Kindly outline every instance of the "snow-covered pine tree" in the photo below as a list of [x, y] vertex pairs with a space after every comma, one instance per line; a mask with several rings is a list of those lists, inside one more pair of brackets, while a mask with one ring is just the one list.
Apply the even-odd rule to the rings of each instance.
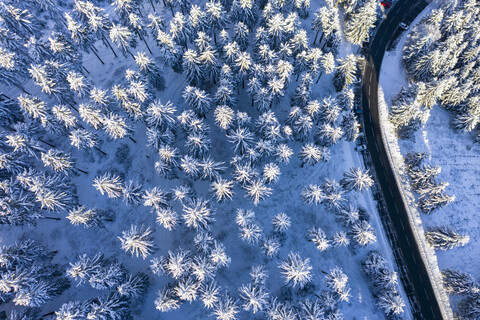
[[294, 319], [298, 317], [297, 313], [293, 308], [289, 302], [281, 302], [276, 299], [278, 298], [274, 298], [270, 303], [267, 308], [266, 312], [268, 317], [268, 319]]
[[245, 86], [245, 78], [250, 69], [252, 62], [252, 61], [251, 57], [249, 53], [244, 51], [238, 53], [234, 61], [235, 63], [235, 67], [238, 71], [242, 77], [242, 88], [246, 87]]
[[136, 42], [132, 32], [126, 27], [119, 24], [113, 23], [109, 31], [109, 36], [112, 42], [114, 42], [121, 50], [124, 55], [130, 54], [134, 58], [133, 54], [131, 53], [130, 48], [134, 48], [136, 46]]
[[240, 21], [236, 23], [235, 22], [234, 28], [233, 41], [234, 41], [238, 44], [241, 51], [245, 51], [248, 47], [249, 43], [248, 44], [249, 31], [248, 27], [242, 22]]
[[[212, 315], [216, 316], [220, 320], [232, 320], [236, 319], [236, 314], [240, 311], [237, 304], [237, 300], [229, 296], [227, 292], [225, 292], [224, 296], [219, 298], [214, 307]], [[240, 2], [244, 0], [239, 0]], [[254, 1], [249, 1], [252, 2]]]
[[280, 248], [280, 243], [279, 239], [273, 236], [272, 236], [264, 238], [262, 244], [262, 249], [265, 254], [266, 255], [271, 258], [275, 256], [279, 252]]
[[372, 276], [372, 277], [377, 275], [381, 273], [382, 270], [386, 269], [387, 265], [387, 261], [379, 252], [375, 251], [370, 251], [372, 252], [369, 252], [365, 261], [364, 260], [365, 269], [366, 273]]
[[243, 285], [239, 288], [240, 296], [242, 302], [242, 308], [247, 311], [251, 310], [253, 314], [255, 314], [260, 311], [264, 309], [268, 303], [268, 299], [269, 295], [264, 286], [257, 285], [249, 283], [250, 284]]
[[470, 237], [467, 235], [462, 235], [451, 229], [444, 227], [433, 228], [428, 230], [425, 234], [426, 239], [429, 244], [435, 249], [446, 250], [465, 245], [470, 241]]
[[355, 190], [356, 191], [362, 192], [366, 189], [372, 186], [374, 182], [371, 175], [368, 172], [368, 170], [365, 171], [360, 168], [351, 168], [349, 171], [345, 172], [343, 178], [340, 182], [343, 188], [347, 191]]
[[337, 267], [336, 267], [332, 269], [331, 268], [330, 273], [328, 273], [325, 277], [325, 282], [328, 287], [338, 293], [342, 292], [343, 291], [347, 288], [347, 284], [348, 278], [341, 268]]
[[325, 316], [325, 312], [319, 299], [317, 299], [313, 300], [307, 299], [299, 302], [300, 315], [302, 319], [309, 320], [321, 319]]
[[149, 282], [148, 276], [141, 272], [134, 275], [130, 275], [126, 276], [125, 280], [117, 287], [117, 291], [122, 297], [126, 297], [130, 299], [138, 299], [142, 295], [143, 295], [147, 288], [148, 288]]
[[90, 91], [92, 87], [90, 80], [83, 75], [79, 73], [74, 71], [70, 71], [66, 77], [66, 80], [69, 86], [70, 90], [71, 90], [80, 98], [85, 97]]
[[183, 53], [183, 68], [186, 72], [187, 77], [189, 80], [191, 85], [201, 85], [205, 76], [203, 72], [203, 68], [201, 68], [201, 63], [198, 52], [195, 50], [189, 49]]
[[77, 206], [70, 210], [66, 218], [69, 220], [72, 225], [81, 225], [86, 228], [97, 227], [102, 227], [104, 226], [103, 222], [111, 220], [110, 215], [106, 212], [102, 210], [92, 209], [88, 209], [84, 206]]
[[352, 226], [350, 232], [352, 237], [358, 244], [363, 246], [371, 244], [375, 242], [376, 242], [376, 237], [374, 233], [374, 229], [372, 227], [368, 222], [364, 220], [361, 220], [353, 225]]
[[247, 197], [256, 205], [262, 200], [271, 195], [273, 189], [267, 186], [266, 186], [264, 182], [263, 181], [258, 179], [259, 180], [254, 180], [248, 183], [244, 186], [242, 187], [246, 190], [246, 194], [245, 196]]
[[185, 87], [185, 88], [182, 96], [188, 105], [190, 105], [199, 116], [203, 117], [207, 114], [211, 107], [211, 99], [208, 93], [201, 89], [190, 86]]
[[102, 195], [106, 193], [109, 198], [120, 198], [123, 194], [124, 184], [122, 180], [119, 176], [113, 175], [110, 173], [105, 173], [104, 175], [98, 176], [94, 179], [93, 185]]
[[312, 143], [308, 143], [303, 146], [301, 151], [298, 155], [302, 163], [301, 167], [303, 167], [305, 164], [314, 165], [320, 160], [322, 159], [322, 152], [321, 148], [317, 146]]
[[326, 196], [323, 192], [322, 188], [320, 186], [311, 184], [310, 185], [304, 188], [301, 192], [301, 197], [303, 201], [304, 202], [308, 204], [313, 204], [317, 205], [323, 202]]
[[156, 89], [160, 91], [165, 89], [165, 79], [163, 75], [163, 71], [152, 59], [142, 52], [138, 52], [135, 56], [135, 61], [137, 64], [142, 75], [146, 77], [151, 85]]
[[[255, 1], [251, 0], [233, 0], [230, 11], [230, 21], [240, 21], [247, 25], [249, 29], [253, 29], [257, 19], [255, 4]], [[224, 4], [225, 8], [227, 6]]]
[[441, 173], [441, 167], [435, 167], [428, 165], [423, 165], [420, 167], [413, 167], [409, 168], [408, 172], [412, 180], [412, 185], [414, 189], [419, 189], [429, 184], [435, 184], [435, 179], [437, 175]]
[[128, 301], [126, 297], [122, 297], [117, 293], [112, 293], [107, 296], [97, 298], [92, 301], [89, 306], [89, 311], [86, 318], [89, 319], [96, 319], [109, 318], [113, 320], [119, 320], [127, 318], [130, 316], [130, 309], [128, 305]]
[[471, 275], [457, 270], [447, 269], [442, 271], [443, 281], [446, 290], [448, 294], [452, 295], [467, 294], [474, 293], [478, 293], [479, 289], [478, 285]]
[[275, 232], [283, 233], [287, 231], [291, 225], [291, 220], [289, 216], [287, 214], [283, 213], [279, 213], [273, 217], [272, 222]]
[[173, 289], [174, 292], [177, 297], [182, 301], [186, 301], [191, 302], [197, 299], [199, 288], [200, 290], [200, 282], [196, 280], [189, 276], [188, 276], [181, 279], [177, 282], [175, 287]]
[[57, 310], [59, 311], [55, 311], [56, 320], [57, 319], [67, 319], [76, 320], [85, 319], [87, 315], [89, 301], [81, 302], [77, 301], [71, 302], [71, 301], [61, 305], [60, 309]]
[[360, 124], [357, 119], [354, 113], [352, 112], [349, 113], [343, 117], [341, 125], [344, 132], [345, 139], [348, 141], [356, 141], [359, 136], [360, 132]]
[[320, 228], [313, 228], [309, 230], [309, 241], [313, 242], [316, 246], [316, 247], [319, 251], [323, 251], [327, 250], [330, 246], [330, 242], [327, 238], [325, 232]]
[[137, 257], [142, 256], [143, 260], [149, 255], [153, 253], [155, 246], [153, 242], [153, 231], [148, 227], [143, 226], [139, 227], [132, 225], [130, 229], [122, 232], [122, 237], [118, 237], [121, 242], [123, 250]]
[[132, 130], [125, 118], [113, 113], [108, 114], [110, 115], [106, 115], [101, 119], [103, 127], [109, 138], [115, 140], [124, 138], [128, 136], [132, 142], [136, 142], [129, 135]]
[[292, 128], [294, 133], [294, 137], [298, 140], [301, 141], [305, 141], [305, 139], [307, 139], [311, 132], [313, 127], [313, 123], [312, 119], [309, 115], [305, 114], [301, 114], [295, 121]]
[[74, 174], [81, 170], [77, 169], [74, 165], [74, 161], [68, 153], [55, 149], [50, 149], [46, 152], [41, 152], [41, 159], [45, 167], [49, 167], [54, 171], [58, 173], [62, 173], [66, 175]]
[[239, 127], [231, 131], [227, 136], [229, 142], [234, 144], [234, 152], [238, 152], [242, 155], [246, 153], [247, 149], [251, 147], [254, 141], [254, 135], [246, 128]]
[[347, 86], [353, 83], [357, 80], [356, 75], [358, 67], [357, 64], [357, 57], [353, 54], [348, 54], [345, 58], [341, 58], [337, 59], [338, 63], [335, 73], [333, 81], [337, 91], [339, 92], [343, 90]]
[[310, 7], [310, 0], [295, 0], [294, 5], [295, 5], [295, 9], [298, 13], [299, 17], [303, 19], [307, 19], [309, 17]]
[[197, 229], [195, 230], [202, 229], [200, 230], [208, 229], [210, 224], [215, 220], [213, 217], [214, 213], [214, 209], [210, 205], [209, 201], [198, 198], [194, 198], [183, 204], [183, 216], [185, 223], [187, 227]]
[[350, 226], [359, 221], [359, 212], [358, 208], [354, 207], [353, 205], [349, 204], [349, 205], [342, 208], [336, 212], [336, 215], [339, 220], [343, 222], [345, 226]]
[[290, 252], [286, 260], [282, 262], [279, 266], [281, 272], [285, 279], [286, 283], [294, 287], [298, 285], [301, 289], [309, 282], [311, 281], [311, 267], [309, 258], [303, 259], [300, 257], [298, 253]]
[[345, 247], [349, 245], [350, 244], [350, 240], [347, 236], [347, 234], [343, 231], [337, 231], [332, 238], [332, 244], [335, 246], [341, 246]]
[[226, 200], [231, 200], [233, 196], [233, 182], [220, 178], [211, 183], [211, 190], [213, 193], [218, 202], [222, 202]]
[[384, 310], [387, 315], [395, 315], [397, 316], [403, 313], [406, 306], [401, 296], [396, 292], [383, 291], [379, 297], [378, 304], [380, 307], [384, 309]]
[[170, 207], [168, 203], [171, 198], [171, 194], [163, 190], [158, 187], [153, 187], [153, 188], [146, 190], [144, 196], [143, 194], [144, 206], [149, 206], [157, 210], [161, 208], [165, 208]]
[[211, 146], [211, 141], [205, 134], [201, 133], [193, 133], [188, 135], [185, 142], [185, 146], [187, 150], [187, 152], [195, 157], [199, 158], [203, 157], [209, 153]]
[[377, 19], [377, 1], [373, 0], [368, 0], [356, 12], [352, 14], [351, 19], [346, 24], [345, 35], [348, 41], [352, 42], [351, 43], [360, 45], [369, 38], [369, 34], [370, 30], [374, 25]]
[[161, 312], [166, 312], [174, 310], [180, 308], [180, 302], [175, 295], [172, 288], [165, 287], [157, 292], [157, 297], [154, 302], [155, 308]]
[[240, 227], [240, 238], [250, 244], [257, 244], [263, 237], [263, 232], [261, 228], [257, 223], [253, 222], [248, 222]]
[[324, 37], [327, 39], [335, 32], [340, 29], [339, 22], [339, 17], [337, 8], [327, 6], [323, 6], [315, 12], [315, 16], [313, 20], [312, 25], [313, 29], [317, 30], [317, 32], [313, 44], [315, 44], [319, 33], [322, 32], [322, 35], [318, 42], [321, 43]]

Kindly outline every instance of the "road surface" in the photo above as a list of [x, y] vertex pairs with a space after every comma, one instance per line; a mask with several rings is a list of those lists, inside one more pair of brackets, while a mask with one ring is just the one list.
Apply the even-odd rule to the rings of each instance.
[[371, 155], [377, 178], [382, 190], [388, 212], [400, 251], [420, 309], [414, 316], [419, 319], [438, 320], [443, 318], [424, 262], [422, 258], [409, 222], [408, 214], [400, 193], [399, 187], [396, 182], [393, 169], [390, 167], [386, 149], [382, 140], [378, 107], [378, 77], [384, 53], [390, 41], [399, 34], [399, 23], [404, 22], [410, 24], [415, 18], [427, 5], [423, 0], [398, 0], [388, 13], [386, 18], [381, 24], [371, 44], [367, 55], [363, 78], [363, 96], [362, 100], [365, 136], [367, 141], [367, 147]]

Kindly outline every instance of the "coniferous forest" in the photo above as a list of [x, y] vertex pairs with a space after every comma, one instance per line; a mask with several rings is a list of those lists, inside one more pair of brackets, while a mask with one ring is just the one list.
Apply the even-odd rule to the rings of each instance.
[[[401, 318], [410, 312], [371, 191], [375, 178], [354, 147], [364, 142], [357, 110], [360, 103], [362, 55], [359, 46], [371, 37], [383, 14], [376, 0], [90, 0], [0, 0], [0, 319], [112, 320], [129, 319], [370, 319]], [[429, 241], [442, 248], [469, 241], [460, 237], [456, 243], [441, 242], [450, 230], [440, 229], [429, 232]], [[467, 281], [468, 277], [451, 270], [445, 277]], [[426, 202], [425, 211], [436, 209]], [[455, 121], [464, 123], [461, 113]]]

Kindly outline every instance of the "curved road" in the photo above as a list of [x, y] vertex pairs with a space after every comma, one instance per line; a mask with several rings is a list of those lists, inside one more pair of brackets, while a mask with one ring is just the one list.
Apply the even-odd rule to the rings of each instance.
[[371, 154], [377, 178], [382, 190], [388, 212], [400, 251], [420, 309], [415, 318], [438, 320], [442, 319], [441, 311], [435, 296], [433, 288], [410, 225], [405, 205], [400, 194], [399, 187], [396, 182], [393, 170], [390, 166], [385, 147], [382, 140], [378, 107], [378, 77], [383, 56], [388, 44], [399, 31], [398, 25], [402, 22], [411, 23], [415, 18], [427, 5], [423, 0], [397, 0], [396, 4], [389, 11], [387, 17], [381, 24], [372, 42], [367, 56], [363, 77], [363, 110], [364, 128], [368, 149]]

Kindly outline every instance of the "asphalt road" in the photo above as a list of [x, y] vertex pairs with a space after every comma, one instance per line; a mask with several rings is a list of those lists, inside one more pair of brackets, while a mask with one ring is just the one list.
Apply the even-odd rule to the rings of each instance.
[[397, 0], [396, 4], [389, 11], [386, 18], [381, 24], [371, 44], [366, 57], [366, 64], [363, 77], [363, 100], [362, 98], [365, 137], [367, 141], [367, 147], [371, 155], [376, 173], [386, 204], [387, 209], [401, 254], [420, 309], [414, 316], [419, 319], [438, 320], [443, 318], [429, 278], [412, 230], [409, 221], [405, 205], [400, 194], [399, 187], [396, 182], [393, 169], [390, 167], [386, 149], [382, 141], [378, 105], [378, 76], [384, 53], [389, 42], [393, 41], [393, 37], [399, 34], [398, 25], [402, 22], [411, 23], [415, 18], [427, 5], [423, 0]]

